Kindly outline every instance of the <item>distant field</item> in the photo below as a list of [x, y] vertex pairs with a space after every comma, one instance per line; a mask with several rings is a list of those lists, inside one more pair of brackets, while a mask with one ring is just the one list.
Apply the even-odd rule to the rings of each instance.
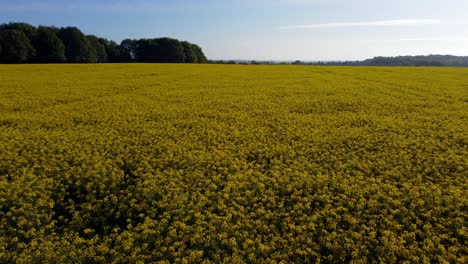
[[233, 263], [250, 262], [328, 263], [355, 262], [468, 263], [468, 68], [406, 68], [195, 65], [121, 64], [91, 65], [0, 65], [0, 262], [114, 263], [147, 263], [156, 261], [198, 263], [205, 261]]

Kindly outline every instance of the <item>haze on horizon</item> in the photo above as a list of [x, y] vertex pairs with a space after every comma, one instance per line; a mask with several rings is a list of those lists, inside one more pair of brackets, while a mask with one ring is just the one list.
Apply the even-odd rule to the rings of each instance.
[[468, 1], [464, 0], [305, 0], [235, 0], [231, 1], [201, 0], [197, 1], [169, 0], [103, 1], [81, 0], [70, 3], [56, 0], [20, 0], [16, 1], [0, 0], [0, 23], [17, 22], [24, 22], [36, 25], [77, 26], [87, 34], [93, 34], [121, 42], [125, 38], [147, 38], [167, 36], [189, 41], [200, 45], [209, 59], [302, 60], [353, 60], [370, 58], [376, 56], [419, 55], [436, 54], [468, 55]]

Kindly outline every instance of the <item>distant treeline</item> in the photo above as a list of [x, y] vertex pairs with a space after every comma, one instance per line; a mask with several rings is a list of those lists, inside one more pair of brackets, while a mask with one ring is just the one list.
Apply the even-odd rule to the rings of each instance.
[[305, 65], [344, 66], [440, 66], [463, 67], [468, 67], [468, 57], [445, 55], [429, 55], [425, 56], [408, 56], [386, 57], [374, 57], [374, 58], [361, 61], [302, 61], [298, 60], [294, 61], [263, 61], [231, 60], [223, 60], [209, 61], [210, 63], [219, 64], [265, 64], [263, 65], [272, 64], [282, 64]]
[[136, 40], [126, 39], [119, 44], [114, 41], [92, 35], [86, 35], [75, 27], [66, 27], [62, 28], [45, 26], [36, 27], [25, 23], [0, 24], [0, 63], [90, 63], [121, 62], [150, 62], [173, 63], [206, 63], [207, 59], [199, 46], [188, 42], [169, 38], [141, 39]]
[[464, 67], [468, 66], [468, 57], [457, 56], [447, 55], [430, 55], [424, 56], [407, 56], [385, 57], [376, 57], [362, 61], [358, 61], [342, 62], [337, 64], [352, 65], [375, 66], [443, 66]]

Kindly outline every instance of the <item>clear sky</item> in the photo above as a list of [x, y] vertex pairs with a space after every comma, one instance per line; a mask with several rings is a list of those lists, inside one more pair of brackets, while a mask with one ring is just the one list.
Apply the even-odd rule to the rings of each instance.
[[305, 60], [345, 60], [362, 59], [380, 55], [387, 56], [404, 55], [437, 54], [468, 55], [468, 0], [229, 0], [125, 0], [77, 0], [73, 1], [57, 0], [0, 0], [0, 23], [11, 22], [26, 22], [35, 25], [77, 26], [88, 34], [93, 34], [115, 40], [119, 42], [125, 38], [146, 38], [167, 36], [199, 44], [210, 59]]

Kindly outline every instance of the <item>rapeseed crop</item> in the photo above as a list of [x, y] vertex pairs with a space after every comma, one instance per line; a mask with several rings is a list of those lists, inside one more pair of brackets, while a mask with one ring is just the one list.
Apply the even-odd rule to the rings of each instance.
[[205, 65], [122, 64], [88, 65], [0, 65], [0, 263], [19, 263], [220, 263], [304, 263], [467, 263], [468, 147], [468, 71], [461, 68], [403, 68]]

